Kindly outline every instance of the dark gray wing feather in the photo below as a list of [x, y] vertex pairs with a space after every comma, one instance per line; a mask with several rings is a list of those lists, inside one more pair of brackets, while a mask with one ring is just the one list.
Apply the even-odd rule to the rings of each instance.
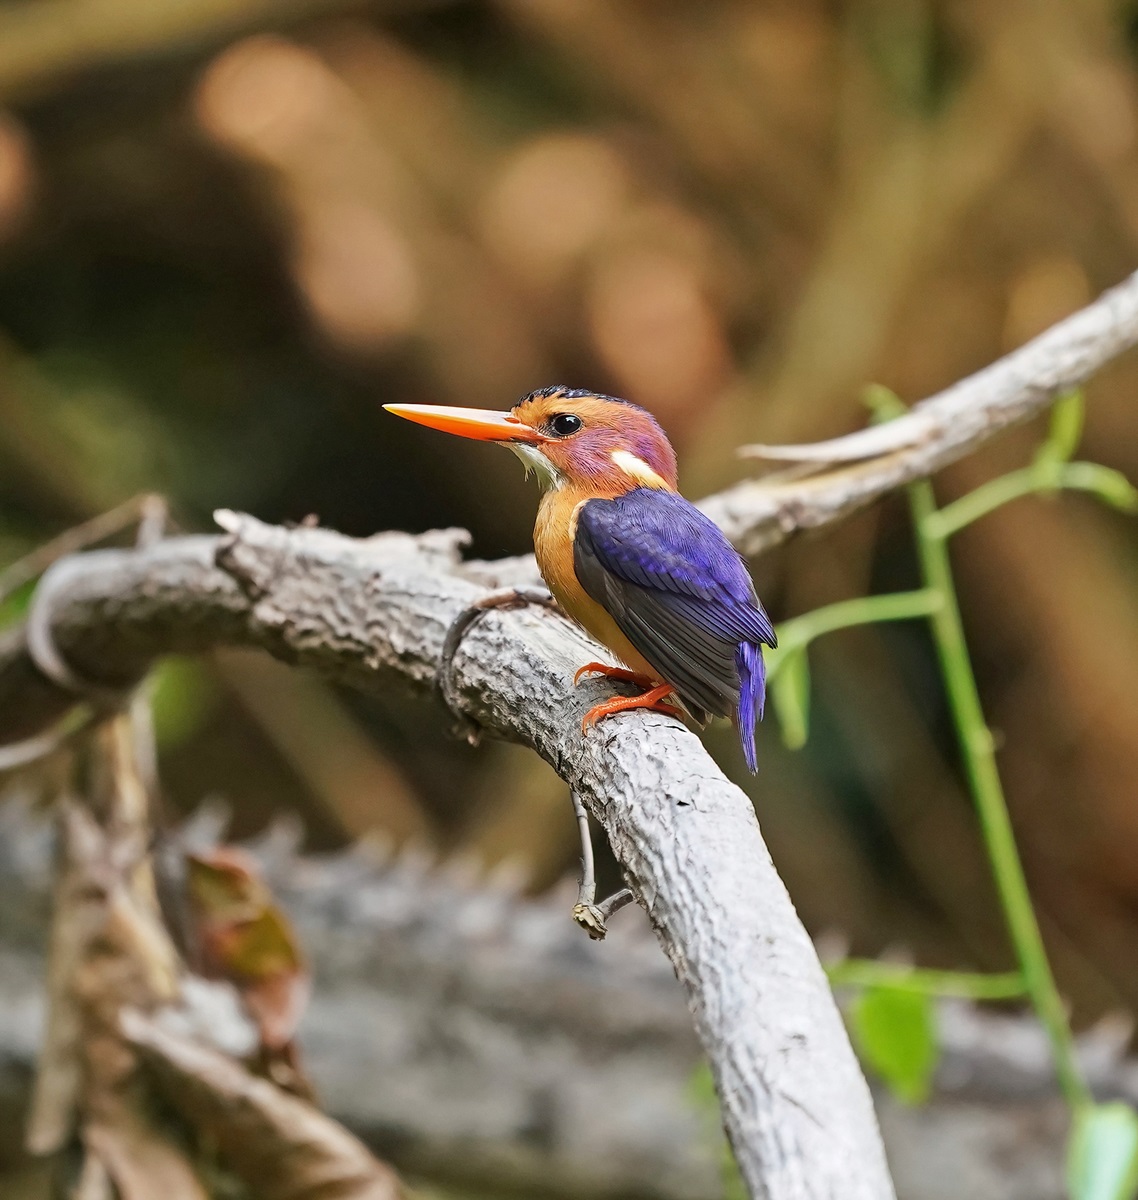
[[740, 681], [736, 653], [741, 641], [774, 643], [774, 634], [741, 558], [714, 524], [679, 495], [650, 489], [638, 489], [612, 500], [589, 500], [579, 510], [574, 549], [575, 572], [584, 590], [613, 616], [619, 628], [697, 719], [734, 715], [739, 705]]

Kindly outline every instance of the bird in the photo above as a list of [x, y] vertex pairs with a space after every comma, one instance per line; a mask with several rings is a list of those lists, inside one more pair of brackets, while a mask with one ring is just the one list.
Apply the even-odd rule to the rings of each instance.
[[576, 672], [574, 684], [586, 676], [602, 676], [640, 686], [642, 694], [614, 696], [590, 708], [581, 723], [585, 732], [597, 721], [628, 710], [645, 709], [679, 716], [686, 712], [700, 726], [714, 716], [734, 719], [749, 771], [757, 771], [756, 724], [761, 719], [765, 694], [764, 645], [775, 649], [778, 640], [745, 563], [717, 526], [679, 493], [676, 455], [660, 424], [647, 409], [614, 396], [558, 385], [529, 392], [507, 412], [423, 404], [384, 404], [386, 411], [436, 430], [508, 446], [538, 478], [543, 488], [534, 530], [535, 554], [540, 571], [559, 608], [614, 654], [624, 667], [589, 661]]

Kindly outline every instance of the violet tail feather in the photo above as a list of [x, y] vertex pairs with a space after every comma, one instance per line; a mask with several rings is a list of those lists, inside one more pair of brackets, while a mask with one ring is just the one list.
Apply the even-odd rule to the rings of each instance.
[[737, 724], [747, 766], [751, 773], [757, 773], [756, 724], [762, 718], [765, 698], [765, 668], [761, 646], [745, 641], [738, 645], [735, 656], [739, 677], [740, 687], [737, 717]]

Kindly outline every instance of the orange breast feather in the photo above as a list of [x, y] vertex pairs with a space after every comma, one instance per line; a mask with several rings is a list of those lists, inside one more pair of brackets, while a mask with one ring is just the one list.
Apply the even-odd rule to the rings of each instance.
[[535, 552], [539, 568], [546, 583], [565, 612], [632, 669], [662, 683], [657, 672], [634, 648], [605, 609], [584, 591], [574, 571], [573, 535], [575, 531], [577, 506], [593, 497], [573, 488], [566, 487], [545, 493], [540, 506], [534, 532]]

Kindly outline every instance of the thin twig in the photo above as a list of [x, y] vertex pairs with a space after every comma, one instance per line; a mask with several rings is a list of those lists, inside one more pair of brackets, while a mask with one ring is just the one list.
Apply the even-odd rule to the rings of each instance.
[[596, 902], [596, 875], [588, 812], [575, 790], [571, 789], [570, 793], [581, 841], [582, 855], [582, 875], [579, 886], [577, 899], [572, 912], [573, 918], [589, 935], [593, 940], [603, 940], [607, 933], [607, 918], [634, 900], [634, 896], [630, 889], [624, 887], [600, 903]]
[[0, 774], [24, 769], [51, 756], [76, 741], [105, 715], [101, 710], [89, 708], [72, 710], [56, 728], [30, 738], [0, 746]]
[[596, 889], [595, 863], [588, 812], [575, 790], [571, 789], [570, 796], [579, 831], [582, 853], [582, 871], [577, 900], [578, 907], [592, 904], [595, 899]]
[[0, 571], [0, 603], [4, 602], [20, 588], [43, 572], [60, 558], [96, 544], [120, 532], [156, 510], [155, 505], [160, 505], [165, 515], [165, 502], [160, 496], [144, 493], [132, 498], [115, 507], [86, 521], [71, 527]]

